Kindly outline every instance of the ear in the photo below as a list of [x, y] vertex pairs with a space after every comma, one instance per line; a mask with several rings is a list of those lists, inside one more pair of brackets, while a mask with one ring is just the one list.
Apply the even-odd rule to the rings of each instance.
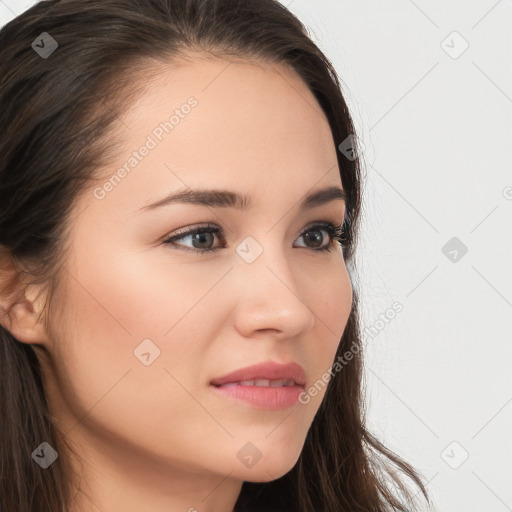
[[48, 338], [42, 319], [44, 297], [40, 298], [41, 288], [35, 285], [28, 285], [23, 278], [23, 274], [15, 265], [10, 257], [6, 256], [4, 251], [0, 256], [0, 324], [6, 329], [20, 342], [31, 344], [44, 344]]

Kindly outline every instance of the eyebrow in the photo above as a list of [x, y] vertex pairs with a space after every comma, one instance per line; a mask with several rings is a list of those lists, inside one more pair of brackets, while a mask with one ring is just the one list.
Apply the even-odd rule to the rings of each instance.
[[[201, 205], [209, 207], [230, 207], [239, 209], [245, 211], [252, 207], [253, 202], [251, 197], [239, 193], [226, 190], [202, 189], [191, 190], [190, 189], [173, 192], [165, 197], [140, 209], [145, 211], [172, 204], [181, 203], [185, 203]], [[341, 200], [346, 202], [347, 196], [346, 191], [336, 186], [332, 186], [311, 192], [302, 201], [299, 206], [300, 210], [316, 207], [327, 203], [333, 200]]]

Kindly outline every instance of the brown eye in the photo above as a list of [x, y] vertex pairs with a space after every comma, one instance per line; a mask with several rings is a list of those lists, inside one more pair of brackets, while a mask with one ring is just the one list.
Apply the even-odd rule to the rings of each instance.
[[[337, 243], [341, 240], [341, 225], [336, 226], [331, 223], [325, 223], [323, 224], [317, 224], [310, 227], [303, 231], [300, 237], [304, 237], [307, 242], [312, 245], [313, 250], [318, 252], [325, 251], [332, 251]], [[326, 245], [322, 243], [326, 237], [321, 232], [327, 232], [329, 239], [328, 243]]]

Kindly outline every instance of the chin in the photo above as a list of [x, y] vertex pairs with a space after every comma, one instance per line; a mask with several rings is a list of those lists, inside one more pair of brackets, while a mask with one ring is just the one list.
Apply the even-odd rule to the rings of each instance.
[[269, 482], [280, 478], [292, 470], [296, 463], [300, 455], [300, 453], [279, 458], [279, 454], [274, 453], [271, 457], [267, 459], [263, 458], [259, 461], [254, 466], [243, 471], [241, 478], [245, 481], [257, 483], [260, 482]]

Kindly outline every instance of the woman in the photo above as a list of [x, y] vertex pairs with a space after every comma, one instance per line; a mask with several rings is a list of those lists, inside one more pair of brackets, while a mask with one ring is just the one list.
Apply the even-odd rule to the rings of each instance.
[[356, 134], [333, 66], [309, 38], [303, 25], [276, 0], [238, 0], [51, 0], [38, 3], [1, 29], [0, 94], [1, 137], [0, 200], [1, 294], [1, 511], [253, 511], [364, 511], [411, 510], [414, 494], [401, 478], [409, 476], [427, 498], [426, 490], [414, 469], [384, 447], [365, 427], [361, 384], [362, 358], [353, 264], [361, 203], [359, 160], [345, 150]]

